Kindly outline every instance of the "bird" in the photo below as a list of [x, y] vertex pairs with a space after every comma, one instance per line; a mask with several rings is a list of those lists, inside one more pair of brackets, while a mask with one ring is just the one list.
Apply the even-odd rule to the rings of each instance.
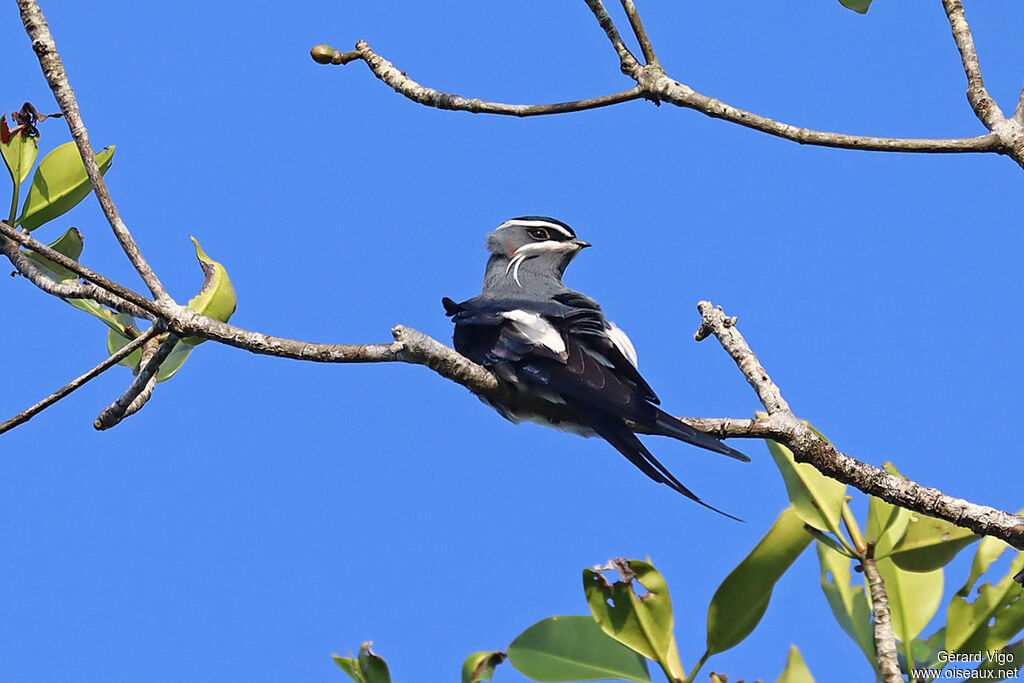
[[580, 239], [568, 224], [548, 216], [522, 216], [507, 220], [487, 235], [486, 246], [490, 252], [481, 294], [458, 304], [446, 296], [441, 301], [454, 326], [454, 347], [460, 354], [492, 371], [511, 391], [509, 400], [480, 398], [512, 423], [530, 421], [583, 436], [603, 438], [650, 478], [700, 504], [733, 519], [739, 519], [708, 504], [680, 482], [641, 442], [635, 431], [670, 437], [748, 463], [751, 458], [668, 414], [659, 407], [661, 401], [638, 371], [636, 349], [626, 334], [606, 318], [600, 305], [592, 298], [569, 288], [561, 281], [568, 265], [589, 243]]

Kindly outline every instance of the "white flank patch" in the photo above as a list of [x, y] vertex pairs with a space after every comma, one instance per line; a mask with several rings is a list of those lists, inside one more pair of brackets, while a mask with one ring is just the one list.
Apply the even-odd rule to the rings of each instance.
[[557, 354], [563, 355], [566, 351], [565, 343], [561, 335], [555, 327], [540, 315], [523, 310], [517, 309], [501, 313], [503, 317], [512, 322], [517, 332], [526, 340], [536, 346], [542, 346]]
[[637, 353], [631, 341], [624, 331], [623, 331], [613, 323], [609, 321], [607, 324], [607, 333], [616, 348], [636, 367], [638, 367], [638, 360]]
[[495, 230], [500, 230], [509, 227], [516, 226], [530, 228], [544, 228], [557, 231], [566, 237], [571, 239], [573, 236], [566, 228], [561, 225], [547, 221], [541, 220], [532, 220], [514, 219], [505, 222]]

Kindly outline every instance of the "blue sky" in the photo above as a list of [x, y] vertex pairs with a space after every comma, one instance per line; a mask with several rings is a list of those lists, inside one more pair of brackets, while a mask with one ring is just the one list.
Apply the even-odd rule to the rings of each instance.
[[[44, 3], [96, 147], [118, 145], [108, 184], [146, 255], [179, 301], [192, 297], [202, 281], [188, 235], [228, 268], [240, 298], [234, 324], [272, 334], [339, 343], [386, 342], [396, 322], [450, 340], [440, 297], [467, 298], [480, 291], [486, 232], [513, 215], [558, 216], [594, 245], [571, 266], [566, 283], [595, 297], [635, 342], [643, 372], [670, 411], [684, 415], [747, 417], [760, 405], [715, 340], [694, 343], [697, 300], [711, 299], [732, 315], [794, 408], [849, 454], [877, 465], [892, 459], [907, 476], [953, 495], [1014, 511], [1023, 503], [1017, 476], [1004, 474], [1018, 447], [1020, 364], [1021, 169], [995, 155], [891, 155], [802, 147], [678, 109], [641, 102], [580, 114], [524, 120], [428, 110], [396, 95], [358, 62], [343, 68], [314, 65], [307, 50], [321, 41], [346, 50], [360, 38], [426, 86], [506, 102], [547, 102], [594, 96], [631, 86], [584, 3], [457, 1], [440, 5], [382, 0], [374, 3]], [[523, 629], [549, 614], [586, 614], [579, 572], [613, 556], [651, 557], [672, 586], [682, 661], [688, 669], [703, 650], [707, 603], [719, 583], [765, 532], [787, 501], [781, 480], [762, 442], [737, 444], [754, 458], [747, 466], [664, 439], [647, 440], [654, 453], [704, 499], [748, 521], [734, 523], [652, 483], [603, 442], [505, 422], [464, 390], [419, 367], [400, 365], [329, 366], [266, 358], [208, 342], [140, 414], [101, 434], [90, 423], [131, 381], [119, 367], [0, 440], [0, 679], [15, 681], [344, 681], [329, 655], [372, 639], [400, 682], [453, 680], [469, 652], [504, 648]], [[664, 65], [679, 81], [738, 106], [807, 127], [876, 135], [956, 138], [985, 132], [964, 99], [965, 79], [940, 3], [878, 2], [866, 17], [820, 0], [801, 4], [645, 2], [640, 7]], [[103, 358], [105, 332], [97, 322], [18, 279], [3, 278], [4, 419], [31, 404]], [[861, 654], [834, 623], [818, 585], [817, 559], [808, 551], [779, 585], [763, 623], [749, 640], [708, 664], [736, 678], [775, 680], [795, 642], [819, 681], [863, 680], [870, 675]], [[992, 0], [967, 4], [989, 90], [1011, 112], [1023, 79], [1015, 30], [1024, 20], [1021, 4]], [[56, 109], [11, 2], [1, 14], [5, 111], [31, 100], [42, 112]], [[85, 264], [140, 289], [92, 198], [35, 236], [48, 241], [75, 224], [86, 236]], [[70, 139], [62, 122], [45, 123], [43, 150]], [[947, 593], [961, 584], [963, 558], [947, 572]], [[525, 680], [505, 665], [497, 681]]]

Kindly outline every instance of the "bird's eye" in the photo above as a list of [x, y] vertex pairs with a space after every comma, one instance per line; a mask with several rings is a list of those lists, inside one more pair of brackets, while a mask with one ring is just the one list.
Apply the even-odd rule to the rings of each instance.
[[549, 233], [546, 229], [542, 228], [532, 228], [528, 230], [528, 234], [534, 239], [540, 241], [546, 240], [550, 239]]

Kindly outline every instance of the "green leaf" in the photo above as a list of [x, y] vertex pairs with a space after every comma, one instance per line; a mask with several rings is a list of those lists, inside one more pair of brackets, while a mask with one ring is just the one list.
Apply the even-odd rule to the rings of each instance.
[[[583, 576], [585, 593], [593, 616], [604, 632], [643, 656], [657, 661], [683, 679], [674, 632], [674, 617], [667, 583], [659, 572], [647, 562], [618, 559], [602, 569], [584, 569]], [[601, 572], [608, 569], [616, 569], [623, 578], [611, 586]], [[637, 595], [633, 582], [641, 584], [648, 591], [642, 598]]]
[[957, 592], [958, 596], [965, 598], [969, 596], [971, 590], [979, 578], [987, 572], [990, 567], [1010, 546], [1002, 540], [992, 536], [986, 536], [982, 540], [976, 553], [969, 576], [963, 587]]
[[391, 679], [388, 667], [384, 659], [373, 653], [371, 647], [373, 642], [366, 642], [362, 644], [358, 658], [358, 664], [366, 683], [391, 683]]
[[[68, 269], [33, 251], [26, 251], [25, 256], [48, 277], [58, 283], [68, 280], [77, 280], [78, 275]], [[77, 262], [82, 252], [84, 245], [83, 237], [77, 228], [71, 227], [59, 239], [47, 246]]]
[[[1024, 641], [1019, 640], [997, 652], [986, 653], [986, 658], [978, 668], [979, 671], [992, 670], [1000, 671], [1009, 673], [1019, 671], [1024, 662]], [[1015, 677], [1008, 675], [993, 678], [997, 680], [1001, 678], [1005, 680]]]
[[[865, 540], [875, 546], [874, 557], [880, 559], [889, 555], [894, 547], [901, 541], [907, 529], [911, 514], [908, 510], [891, 504], [877, 497], [871, 497], [869, 503], [869, 511], [867, 527], [865, 531]], [[903, 479], [907, 479], [895, 467], [892, 463], [886, 462], [883, 467], [888, 473]]]
[[804, 528], [804, 523], [791, 506], [783, 511], [765, 536], [742, 562], [726, 578], [716, 592], [710, 604], [708, 616], [707, 654], [717, 654], [735, 646], [750, 634], [759, 622], [767, 608], [775, 584], [809, 544], [813, 538]]
[[355, 657], [342, 657], [336, 654], [332, 654], [332, 657], [338, 667], [340, 668], [358, 683], [366, 683], [363, 677], [357, 661]]
[[[527, 629], [510, 644], [507, 651], [509, 660], [517, 670], [536, 681], [580, 681], [616, 679], [645, 683], [651, 682], [646, 660], [634, 651], [609, 637], [591, 616], [554, 616], [543, 620]], [[469, 659], [463, 669], [463, 681], [474, 680], [465, 678]]]
[[[29, 232], [41, 225], [62, 215], [71, 209], [87, 196], [92, 189], [83, 163], [74, 142], [68, 142], [51, 151], [40, 163], [35, 173], [29, 193], [25, 201], [21, 215], [16, 222]], [[101, 172], [105, 173], [110, 167], [115, 149], [113, 145], [95, 156]]]
[[[108, 353], [112, 355], [128, 344], [135, 338], [140, 331], [134, 318], [124, 313], [114, 313], [100, 307], [96, 304], [97, 308], [111, 316], [110, 328], [108, 332], [107, 345]], [[136, 374], [141, 363], [142, 350], [138, 349], [118, 363], [131, 369]]]
[[852, 585], [851, 559], [826, 546], [819, 544], [817, 550], [819, 558], [821, 577], [821, 584], [831, 609], [839, 625], [860, 648], [874, 669], [876, 661], [871, 609], [864, 584]]
[[482, 681], [492, 681], [496, 667], [506, 659], [506, 654], [499, 651], [482, 651], [471, 654], [465, 661], [462, 670], [462, 683], [478, 683]]
[[789, 497], [797, 514], [805, 524], [825, 532], [830, 532], [843, 539], [840, 524], [843, 503], [845, 499], [846, 485], [823, 475], [810, 464], [796, 462], [790, 449], [771, 440], [765, 440], [770, 452], [783, 477]]
[[840, 3], [847, 8], [862, 14], [866, 14], [870, 6], [872, 0], [840, 0]]
[[814, 679], [809, 670], [801, 654], [795, 645], [791, 645], [786, 666], [776, 683], [815, 683]]
[[[27, 178], [38, 155], [38, 144], [37, 139], [24, 136], [18, 133], [11, 137], [7, 144], [0, 143], [0, 152], [15, 185], [20, 185]], [[3, 115], [5, 126], [7, 113]]]
[[949, 522], [917, 513], [910, 513], [908, 528], [902, 539], [892, 551], [891, 558], [898, 567], [911, 571], [925, 572], [944, 567], [964, 548], [981, 538], [969, 530], [955, 525]]
[[[953, 597], [949, 607], [947, 621], [946, 648], [951, 651], [968, 652], [979, 652], [1000, 649], [1024, 627], [1024, 601], [1021, 589], [1013, 580], [1013, 576], [1024, 568], [1024, 553], [1018, 553], [1011, 565], [1009, 571], [998, 584], [985, 583], [979, 589], [975, 602], [968, 602], [970, 588], [966, 586], [966, 594], [959, 593]], [[983, 562], [985, 571], [995, 559], [987, 548], [980, 547], [978, 553], [986, 549], [987, 556]], [[968, 582], [973, 585], [974, 578]]]
[[[227, 322], [235, 311], [237, 304], [237, 297], [229, 276], [223, 265], [211, 259], [205, 252], [196, 238], [191, 237], [196, 249], [197, 256], [204, 273], [204, 282], [200, 293], [189, 301], [188, 307], [206, 316], [222, 322]], [[198, 337], [183, 338], [184, 343], [194, 346], [205, 340]]]
[[[945, 652], [945, 627], [943, 626], [926, 639], [915, 638], [911, 643], [912, 655], [917, 666], [922, 668], [937, 669], [943, 668], [946, 663], [939, 660], [939, 652]], [[906, 670], [905, 653], [902, 648], [899, 654], [901, 662], [901, 669]]]
[[941, 604], [944, 579], [942, 568], [929, 572], [908, 572], [895, 565], [890, 557], [877, 560], [877, 567], [883, 579], [889, 600], [894, 631], [897, 638], [906, 643], [917, 637], [935, 614]]

